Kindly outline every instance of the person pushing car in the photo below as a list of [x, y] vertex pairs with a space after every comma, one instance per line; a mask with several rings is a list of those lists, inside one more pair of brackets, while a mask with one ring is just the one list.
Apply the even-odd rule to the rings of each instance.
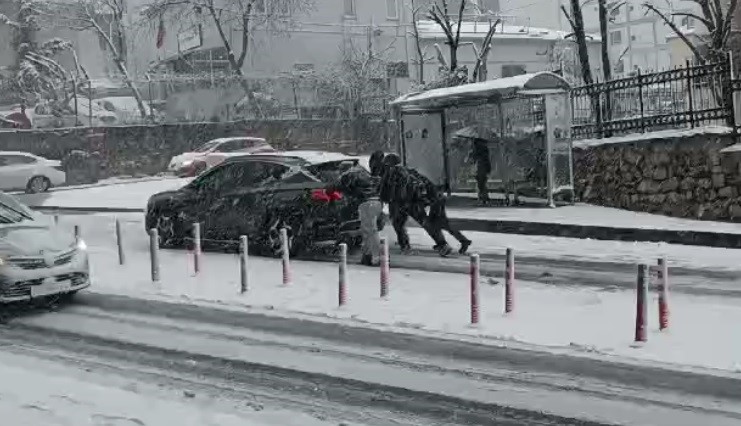
[[379, 229], [383, 227], [383, 210], [379, 195], [379, 188], [380, 178], [373, 175], [361, 165], [350, 162], [344, 162], [341, 167], [342, 172], [337, 181], [330, 186], [329, 190], [338, 190], [350, 198], [359, 202], [358, 208], [362, 241], [361, 253], [361, 264], [369, 266], [377, 266], [380, 262], [380, 242]]

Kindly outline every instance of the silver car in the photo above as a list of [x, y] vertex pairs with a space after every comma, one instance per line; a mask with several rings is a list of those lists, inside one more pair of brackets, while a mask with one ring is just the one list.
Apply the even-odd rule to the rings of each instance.
[[62, 232], [49, 217], [32, 211], [11, 196], [0, 192], [0, 303], [23, 301], [57, 295], [73, 294], [90, 285], [89, 261], [84, 241], [75, 238], [71, 232]]

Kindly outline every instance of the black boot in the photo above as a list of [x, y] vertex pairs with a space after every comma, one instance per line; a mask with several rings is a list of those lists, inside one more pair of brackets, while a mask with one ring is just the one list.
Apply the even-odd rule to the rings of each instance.
[[460, 248], [458, 252], [462, 255], [467, 253], [468, 249], [472, 243], [472, 241], [470, 240], [464, 240], [466, 241], [462, 241], [461, 244]]

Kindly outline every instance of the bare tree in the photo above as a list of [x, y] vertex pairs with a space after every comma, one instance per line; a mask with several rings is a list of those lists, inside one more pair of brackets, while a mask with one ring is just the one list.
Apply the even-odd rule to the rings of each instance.
[[[698, 61], [702, 62], [707, 60], [718, 61], [723, 59], [732, 33], [732, 24], [734, 15], [738, 6], [739, 0], [695, 0], [688, 0], [697, 5], [701, 11], [701, 14], [690, 12], [664, 12], [649, 2], [643, 3], [646, 13], [652, 12], [661, 18], [688, 47]], [[701, 36], [707, 47], [707, 53], [703, 53], [686, 35], [677, 25], [674, 21], [675, 17], [695, 19], [707, 28], [707, 35]]]
[[446, 40], [445, 44], [449, 46], [449, 61], [446, 65], [450, 73], [455, 73], [458, 68], [458, 49], [460, 45], [460, 37], [464, 13], [467, 2], [466, 0], [461, 0], [457, 14], [457, 21], [452, 21], [449, 12], [449, 5], [448, 0], [439, 0], [430, 6], [427, 17], [439, 25], [445, 36]]
[[418, 21], [421, 10], [424, 6], [416, 4], [415, 0], [411, 0], [410, 8], [411, 10], [412, 26], [411, 35], [414, 39], [417, 56], [416, 60], [418, 68], [418, 84], [425, 85], [424, 70], [425, 64], [427, 60], [432, 59], [431, 57], [426, 57], [425, 52], [422, 47], [420, 36]]
[[14, 16], [0, 15], [0, 24], [5, 24], [11, 28], [18, 59], [15, 66], [15, 77], [12, 83], [12, 87], [19, 91], [25, 100], [39, 101], [44, 100], [50, 102], [53, 109], [58, 110], [65, 107], [68, 96], [67, 84], [70, 79], [70, 73], [57, 60], [57, 54], [66, 51], [73, 51], [70, 43], [59, 38], [54, 38], [40, 43], [35, 40], [35, 34], [41, 29], [46, 10], [47, 3], [33, 0], [20, 0], [18, 4], [18, 10]]
[[63, 22], [65, 26], [80, 31], [89, 31], [97, 35], [105, 44], [108, 55], [127, 86], [131, 90], [142, 118], [146, 119], [148, 115], [141, 93], [136, 84], [131, 77], [126, 65], [126, 52], [123, 34], [123, 19], [126, 9], [125, 0], [78, 0], [69, 4], [57, 3], [56, 12], [61, 15], [56, 17], [57, 20]]
[[473, 71], [472, 80], [476, 82], [486, 81], [488, 74], [488, 69], [487, 64], [488, 58], [492, 45], [492, 40], [496, 32], [497, 26], [501, 24], [501, 20], [497, 19], [489, 28], [480, 47], [473, 44], [476, 60]]
[[570, 0], [570, 4], [571, 12], [567, 11], [564, 5], [561, 6], [562, 11], [569, 23], [577, 45], [578, 58], [580, 62], [583, 82], [587, 85], [591, 85], [594, 81], [592, 74], [589, 57], [587, 44], [587, 40], [581, 6], [578, 0]]

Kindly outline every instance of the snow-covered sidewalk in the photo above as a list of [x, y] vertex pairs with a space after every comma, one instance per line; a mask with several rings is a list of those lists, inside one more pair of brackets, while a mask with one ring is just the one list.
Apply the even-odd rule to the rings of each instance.
[[[566, 206], [553, 209], [541, 208], [449, 208], [449, 216], [453, 218], [504, 221], [519, 221], [540, 223], [621, 228], [628, 228], [737, 234], [741, 234], [741, 224], [735, 223], [691, 220], [597, 206], [580, 204], [573, 206]], [[163, 178], [129, 183], [122, 182], [112, 185], [68, 190], [20, 197], [24, 201], [35, 206], [47, 206], [69, 208], [144, 209], [148, 199], [154, 193], [177, 189], [189, 182], [191, 178]]]
[[582, 288], [560, 288], [519, 281], [516, 288], [515, 314], [503, 316], [503, 289], [484, 278], [481, 284], [481, 324], [477, 329], [469, 327], [469, 278], [465, 275], [402, 270], [392, 270], [390, 299], [379, 299], [379, 269], [349, 265], [349, 304], [341, 309], [337, 307], [338, 272], [336, 264], [292, 261], [293, 284], [281, 287], [281, 264], [276, 259], [250, 258], [250, 292], [239, 295], [239, 269], [237, 255], [203, 254], [201, 275], [192, 277], [192, 261], [187, 252], [163, 250], [161, 254], [161, 283], [153, 284], [150, 279], [148, 254], [143, 250], [129, 251], [126, 266], [119, 266], [115, 246], [91, 246], [94, 283], [91, 291], [149, 298], [161, 298], [186, 303], [214, 304], [237, 311], [251, 309], [274, 315], [308, 315], [317, 320], [337, 319], [365, 326], [385, 326], [398, 331], [442, 334], [449, 338], [481, 338], [493, 344], [521, 342], [560, 351], [601, 354], [667, 363], [706, 367], [737, 372], [741, 371], [741, 342], [738, 338], [737, 324], [741, 323], [741, 308], [734, 299], [673, 295], [671, 302], [671, 328], [666, 332], [657, 331], [656, 301], [651, 297], [649, 343], [642, 347], [633, 347], [635, 296], [631, 291], [608, 292]]
[[174, 424], [185, 426], [234, 426], [238, 425], [265, 426], [316, 426], [337, 424], [318, 420], [307, 415], [293, 412], [268, 410], [258, 411], [247, 409], [212, 399], [186, 397], [181, 390], [169, 389], [111, 375], [103, 375], [90, 370], [83, 370], [72, 365], [46, 361], [0, 351], [0, 413], [10, 424], [18, 426], [125, 425], [170, 426]]

